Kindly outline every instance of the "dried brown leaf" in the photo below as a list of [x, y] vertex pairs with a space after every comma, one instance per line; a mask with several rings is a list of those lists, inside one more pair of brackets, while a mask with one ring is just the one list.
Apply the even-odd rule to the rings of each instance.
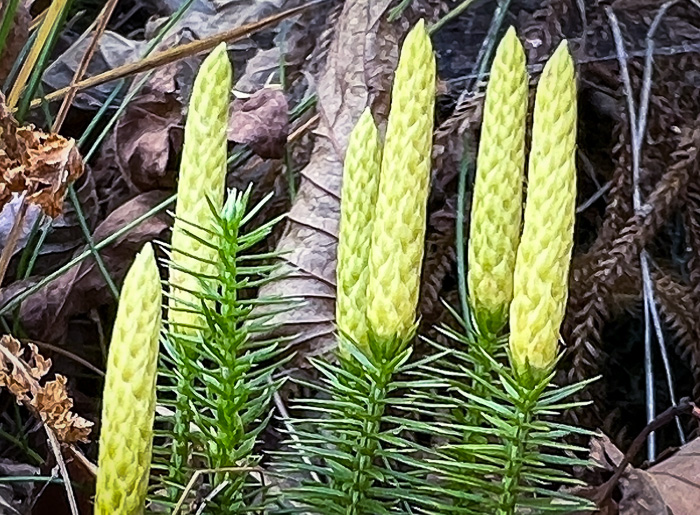
[[295, 201], [288, 215], [288, 221], [277, 249], [286, 252], [284, 270], [288, 275], [261, 288], [260, 295], [282, 295], [305, 298], [306, 304], [276, 318], [276, 322], [289, 325], [287, 330], [298, 334], [295, 342], [303, 347], [300, 363], [305, 363], [304, 356], [325, 353], [334, 347], [335, 267], [339, 213], [339, 199], [344, 155], [351, 129], [366, 106], [372, 105], [376, 113], [387, 113], [391, 76], [397, 60], [400, 34], [408, 28], [408, 24], [388, 24], [384, 15], [391, 2], [385, 0], [369, 3], [352, 0], [345, 3], [336, 23], [334, 36], [327, 58], [325, 70], [318, 83], [318, 109], [320, 116], [314, 150], [309, 164], [300, 172], [301, 181]]
[[237, 143], [246, 144], [261, 158], [279, 159], [284, 156], [285, 146], [289, 132], [288, 103], [284, 94], [280, 89], [272, 88], [263, 88], [245, 99], [235, 99], [232, 105], [233, 110], [229, 121], [228, 132], [228, 139]]
[[12, 193], [26, 192], [28, 202], [39, 205], [46, 214], [54, 218], [61, 214], [64, 198], [68, 185], [83, 174], [83, 163], [74, 140], [64, 138], [56, 134], [47, 134], [30, 126], [19, 126], [4, 103], [4, 97], [0, 93], [0, 210], [11, 198]]
[[52, 360], [43, 358], [36, 345], [28, 343], [29, 359], [24, 359], [25, 350], [18, 340], [4, 334], [0, 340], [0, 387], [6, 387], [15, 397], [18, 404], [23, 404], [28, 408], [56, 433], [59, 440], [66, 443], [87, 442], [93, 424], [72, 412], [73, 402], [67, 392], [67, 378], [56, 373], [56, 379], [42, 385], [40, 381], [49, 371]]
[[665, 460], [651, 467], [648, 472], [653, 477], [656, 486], [663, 499], [674, 514], [688, 514], [695, 513], [700, 505], [700, 461], [698, 457], [700, 453], [700, 439], [694, 439], [679, 449], [677, 453]]
[[86, 442], [94, 424], [80, 417], [71, 411], [73, 407], [73, 400], [68, 396], [67, 387], [67, 378], [56, 373], [56, 379], [48, 382], [36, 394], [30, 403], [46, 424], [53, 429], [60, 441], [67, 443], [72, 443], [80, 441]]
[[[667, 515], [671, 514], [660, 492], [654, 477], [646, 471], [628, 465], [616, 486], [619, 490], [619, 494], [607, 499], [603, 506], [598, 506], [600, 515]], [[592, 464], [587, 471], [590, 486], [572, 488], [572, 493], [599, 502], [601, 490], [607, 487], [606, 482], [610, 475], [623, 460], [624, 455], [614, 444], [607, 435], [600, 433], [589, 442], [590, 456]], [[590, 512], [575, 512], [571, 515], [582, 515]]]
[[114, 166], [133, 192], [143, 192], [163, 188], [172, 188], [175, 184], [175, 172], [173, 166], [168, 167], [172, 149], [180, 147], [182, 142], [182, 123], [184, 112], [176, 82], [179, 67], [175, 64], [156, 70], [140, 94], [130, 101], [124, 113], [120, 118], [111, 134], [107, 145], [113, 148]]
[[5, 387], [14, 395], [19, 403], [28, 398], [27, 395], [30, 391], [32, 383], [31, 377], [24, 373], [23, 367], [17, 365], [21, 351], [21, 345], [15, 340], [3, 335], [0, 345], [4, 348], [0, 348], [0, 387]]
[[[43, 341], [55, 343], [63, 339], [70, 320], [73, 316], [86, 313], [95, 308], [112, 303], [113, 299], [101, 273], [92, 258], [88, 258], [26, 299], [21, 306], [20, 315], [23, 325], [33, 338]], [[99, 252], [112, 278], [119, 284], [137, 251], [148, 241], [164, 238], [169, 226], [169, 221], [165, 213], [150, 218], [120, 237], [113, 243]], [[147, 212], [164, 199], [166, 193], [159, 191], [152, 191], [138, 196], [115, 210], [98, 226], [93, 235], [94, 242], [98, 242], [115, 233], [132, 221]]]

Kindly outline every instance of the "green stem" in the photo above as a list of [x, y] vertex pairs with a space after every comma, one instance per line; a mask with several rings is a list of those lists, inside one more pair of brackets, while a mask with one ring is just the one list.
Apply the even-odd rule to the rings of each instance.
[[[375, 461], [378, 444], [377, 436], [381, 428], [381, 423], [384, 412], [385, 400], [387, 396], [387, 387], [394, 372], [393, 368], [387, 368], [381, 367], [376, 375], [370, 379], [371, 383], [367, 398], [366, 413], [359, 415], [363, 417], [362, 433], [354, 449], [353, 476], [347, 492], [348, 500], [347, 515], [361, 515], [363, 512], [361, 507], [374, 481], [370, 471]], [[359, 416], [353, 413], [347, 413], [348, 418]]]
[[[176, 395], [172, 447], [172, 464], [169, 468], [169, 479], [176, 484], [184, 485], [187, 481], [186, 472], [189, 462], [189, 444], [190, 426], [192, 419], [188, 394], [194, 379], [191, 366], [184, 365], [181, 370], [175, 386]], [[175, 341], [178, 337], [174, 337], [173, 345], [177, 348], [178, 358], [187, 359], [183, 346]], [[169, 492], [170, 501], [177, 502], [181, 493], [179, 489], [173, 488]]]
[[458, 282], [459, 298], [462, 311], [462, 315], [468, 331], [473, 331], [468, 303], [466, 259], [465, 251], [466, 245], [466, 238], [464, 234], [466, 202], [467, 177], [470, 165], [470, 159], [468, 150], [470, 141], [469, 137], [465, 135], [464, 142], [464, 148], [459, 171], [458, 194], [458, 201], [456, 223], [456, 243]]
[[[482, 378], [492, 375], [492, 366], [487, 362], [485, 357], [478, 351], [480, 349], [486, 352], [489, 356], [494, 357], [494, 352], [496, 348], [496, 336], [489, 334], [478, 334], [475, 343], [478, 348], [470, 346], [467, 351], [472, 357], [474, 365], [474, 371], [476, 376]], [[486, 387], [482, 384], [472, 377], [470, 393], [483, 399], [489, 399], [491, 396]], [[468, 419], [470, 424], [477, 426], [483, 425], [485, 421], [479, 408], [470, 410]]]
[[530, 425], [533, 418], [533, 410], [537, 403], [538, 391], [532, 391], [522, 390], [523, 397], [515, 406], [515, 415], [513, 421], [513, 432], [506, 442], [507, 460], [502, 481], [503, 488], [499, 501], [498, 515], [515, 515], [518, 498], [517, 491], [522, 483], [522, 472], [525, 449], [524, 443], [528, 438]]
[[0, 57], [2, 57], [6, 42], [11, 28], [13, 24], [17, 8], [19, 4], [19, 0], [10, 0], [3, 14], [2, 22], [0, 25]]

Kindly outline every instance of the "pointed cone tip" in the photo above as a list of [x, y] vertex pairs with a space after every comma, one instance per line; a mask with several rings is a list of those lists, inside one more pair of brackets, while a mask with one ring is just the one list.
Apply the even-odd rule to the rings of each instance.
[[153, 267], [157, 268], [153, 246], [151, 242], [147, 242], [142, 248], [136, 256], [133, 263], [132, 267], [136, 267], [138, 263], [138, 265], [142, 267]]
[[227, 50], [227, 46], [226, 42], [221, 42], [213, 49], [212, 54], [219, 54], [223, 52], [225, 53]]
[[[411, 29], [408, 33], [406, 37], [406, 41], [409, 41], [413, 39], [426, 41], [432, 45], [428, 31], [426, 27], [424, 19], [420, 19]], [[404, 41], [404, 47], [406, 44]]]
[[358, 124], [363, 123], [368, 123], [371, 119], [372, 123], [374, 121], [372, 116], [371, 109], [368, 105], [362, 112], [358, 121]]
[[154, 251], [153, 246], [151, 242], [147, 242], [142, 248], [139, 253], [140, 256], [152, 256], [154, 255]]
[[569, 75], [573, 76], [574, 72], [574, 66], [573, 59], [568, 49], [568, 41], [564, 38], [554, 52], [546, 62], [541, 76], [544, 77], [554, 73], [560, 76], [565, 75]]
[[501, 40], [496, 51], [499, 53], [503, 52], [514, 53], [511, 55], [517, 56], [518, 60], [522, 60], [525, 64], [525, 54], [523, 46], [518, 37], [516, 29], [511, 25]]
[[[566, 59], [572, 60], [571, 54], [569, 50], [569, 44], [567, 39], [563, 39], [557, 47], [550, 60], [554, 59], [555, 57], [559, 59], [565, 58]], [[564, 56], [561, 55], [564, 54]]]
[[228, 58], [227, 50], [227, 46], [225, 42], [222, 42], [215, 47], [206, 57], [203, 62], [200, 69], [204, 69], [207, 68], [212, 69], [217, 69], [221, 62], [225, 61], [229, 67], [231, 66], [230, 62]]

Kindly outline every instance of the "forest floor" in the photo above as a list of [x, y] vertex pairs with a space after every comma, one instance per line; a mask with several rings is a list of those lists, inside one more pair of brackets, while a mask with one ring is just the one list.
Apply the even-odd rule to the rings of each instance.
[[[187, 102], [204, 49], [191, 47], [193, 41], [214, 42], [222, 32], [240, 28], [227, 35], [236, 85], [228, 136], [230, 149], [228, 188], [254, 186], [254, 201], [272, 192], [273, 198], [256, 223], [286, 214], [268, 248], [291, 251], [284, 257], [299, 273], [267, 288], [307, 299], [305, 306], [286, 314], [285, 326], [294, 328], [296, 357], [290, 367], [303, 368], [306, 357], [329, 354], [334, 345], [335, 246], [342, 158], [332, 144], [345, 145], [352, 126], [367, 104], [379, 120], [387, 118], [390, 84], [399, 45], [408, 28], [422, 17], [432, 24], [439, 78], [429, 215], [420, 305], [421, 333], [435, 337], [434, 326], [451, 321], [442, 301], [458, 304], [456, 234], [459, 175], [462, 163], [474, 163], [488, 61], [495, 43], [510, 25], [515, 27], [526, 52], [533, 92], [544, 63], [562, 39], [567, 39], [576, 64], [579, 96], [577, 221], [568, 306], [562, 334], [566, 349], [557, 380], [564, 383], [602, 376], [587, 392], [593, 405], [568, 415], [569, 420], [605, 434], [589, 445], [599, 468], [580, 475], [594, 489], [608, 480], [626, 452], [632, 465], [616, 485], [615, 502], [621, 513], [691, 513], [700, 503], [700, 466], [697, 457], [697, 417], [667, 416], [653, 434], [653, 453], [646, 439], [649, 420], [668, 408], [700, 397], [700, 76], [700, 3], [693, 0], [623, 0], [325, 1], [289, 14], [285, 11], [310, 2], [289, 0], [195, 1], [160, 42], [156, 37], [184, 0], [74, 1], [55, 37], [53, 49], [26, 82], [33, 96], [23, 95], [14, 114], [0, 102], [0, 166], [9, 166], [17, 149], [9, 140], [20, 133], [25, 145], [39, 149], [30, 162], [46, 172], [28, 204], [0, 184], [0, 321], [3, 333], [37, 345], [34, 366], [42, 375], [66, 377], [74, 414], [97, 424], [108, 344], [121, 282], [137, 251], [148, 241], [169, 239], [171, 198], [175, 189]], [[0, 393], [0, 512], [70, 514], [51, 446], [35, 417], [4, 388]], [[9, 104], [34, 25], [51, 2], [21, 0], [0, 56], [0, 87]], [[88, 485], [76, 491], [81, 509], [89, 505], [97, 452], [96, 425], [87, 440], [64, 450], [73, 482]], [[357, 11], [374, 21], [359, 28], [351, 22]], [[65, 409], [67, 400], [58, 393], [49, 409]], [[32, 482], [2, 482], [2, 477], [36, 476]], [[167, 53], [160, 61], [143, 57], [154, 50]], [[60, 179], [51, 174], [58, 159], [65, 173]], [[29, 101], [56, 92], [47, 103]], [[365, 44], [359, 53], [351, 41]]]

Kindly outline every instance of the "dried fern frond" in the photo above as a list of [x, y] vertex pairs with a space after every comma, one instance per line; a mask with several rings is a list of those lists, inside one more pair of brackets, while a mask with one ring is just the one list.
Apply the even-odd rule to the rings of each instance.
[[649, 195], [638, 213], [630, 217], [613, 240], [595, 251], [592, 268], [585, 275], [583, 269], [573, 270], [573, 284], [565, 335], [571, 347], [573, 363], [570, 379], [579, 380], [596, 373], [602, 364], [596, 351], [600, 345], [590, 342], [600, 342], [600, 331], [609, 317], [609, 308], [613, 291], [620, 280], [638, 268], [639, 254], [665, 224], [678, 205], [697, 165], [697, 136], [687, 136], [681, 146], [671, 156], [673, 162]]

